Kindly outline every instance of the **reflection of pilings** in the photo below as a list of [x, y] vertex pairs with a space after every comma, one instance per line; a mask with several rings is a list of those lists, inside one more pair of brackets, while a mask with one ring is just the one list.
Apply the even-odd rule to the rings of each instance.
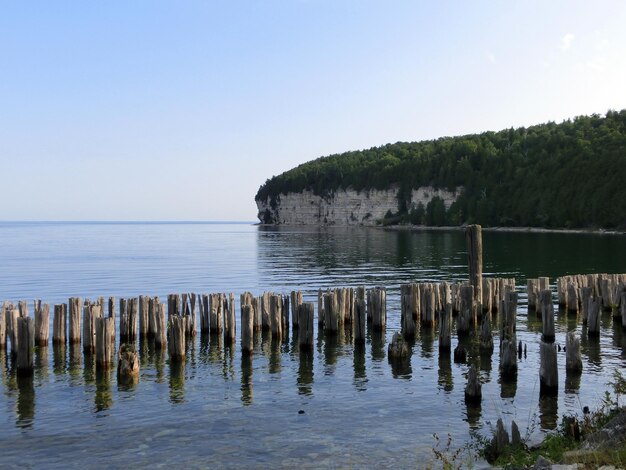
[[180, 403], [184, 402], [185, 368], [186, 366], [184, 361], [170, 361], [170, 375], [169, 379], [170, 395], [170, 402], [175, 403]]
[[243, 405], [251, 405], [253, 402], [253, 372], [252, 357], [249, 355], [241, 355], [241, 400]]
[[65, 374], [66, 368], [66, 348], [64, 344], [60, 344], [58, 345], [53, 345], [53, 371], [55, 375], [61, 375]]
[[313, 367], [314, 355], [312, 350], [301, 350], [299, 354], [299, 364], [297, 380], [298, 389], [298, 393], [304, 395], [312, 395], [312, 387], [314, 374], [313, 371]]
[[558, 418], [558, 397], [554, 396], [545, 395], [539, 397], [539, 402], [540, 422], [542, 430], [551, 430], [556, 429]]
[[[111, 379], [112, 369], [96, 368], [96, 372], [95, 376], [96, 380], [95, 406], [97, 411], [101, 411], [109, 409], [113, 404], [113, 397], [111, 389]], [[113, 318], [109, 317], [105, 320], [113, 320]]]
[[355, 387], [358, 391], [366, 391], [367, 378], [365, 359], [365, 348], [364, 344], [355, 344], [353, 358], [354, 379], [353, 383]]
[[32, 427], [35, 415], [35, 389], [32, 376], [22, 376], [18, 375], [16, 379], [18, 392], [17, 399], [17, 408], [16, 406], [17, 415], [16, 426], [19, 428], [28, 428]]
[[452, 363], [449, 351], [440, 351], [438, 358], [438, 381], [439, 387], [443, 389], [446, 392], [452, 392], [454, 384], [453, 381], [453, 377], [451, 365]]

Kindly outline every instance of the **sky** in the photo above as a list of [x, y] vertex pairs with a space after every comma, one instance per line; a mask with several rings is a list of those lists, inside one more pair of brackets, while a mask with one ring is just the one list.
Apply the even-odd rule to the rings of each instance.
[[626, 2], [597, 0], [453, 1], [285, 0], [229, 1], [32, 1], [0, 2], [0, 220], [169, 220], [173, 221], [256, 220], [254, 196], [266, 179], [321, 156], [401, 141], [413, 141], [530, 125], [626, 108]]

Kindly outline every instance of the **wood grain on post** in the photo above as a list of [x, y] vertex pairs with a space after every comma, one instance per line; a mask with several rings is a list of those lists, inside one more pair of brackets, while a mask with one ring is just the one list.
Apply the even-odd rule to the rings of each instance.
[[35, 328], [34, 340], [36, 346], [48, 346], [49, 340], [49, 304], [42, 304], [40, 299], [34, 302]]
[[470, 334], [471, 325], [475, 322], [473, 321], [474, 313], [474, 287], [471, 285], [467, 285], [460, 288], [460, 299], [461, 299], [459, 315], [457, 321], [457, 336], [466, 336]]
[[131, 347], [123, 343], [120, 347], [119, 354], [117, 371], [118, 379], [121, 383], [134, 383], [138, 380], [140, 369], [139, 357], [136, 351]]
[[81, 327], [82, 309], [81, 311], [82, 303], [81, 298], [75, 297], [71, 297], [68, 302], [69, 310], [69, 316], [68, 320], [69, 326], [69, 333], [68, 340], [70, 344], [75, 344], [81, 342]]
[[451, 332], [452, 310], [452, 303], [447, 303], [445, 309], [439, 311], [439, 351], [450, 351], [451, 347]]
[[542, 331], [543, 335], [542, 337], [544, 342], [550, 343], [554, 342], [555, 337], [554, 314], [554, 309], [552, 301], [552, 294], [550, 290], [541, 290], [539, 293], [539, 304], [542, 317]]
[[581, 290], [581, 296], [582, 302], [581, 300], [582, 321], [583, 325], [586, 325], [588, 321], [589, 311], [589, 301], [591, 297], [593, 290], [591, 287], [583, 287]]
[[291, 304], [292, 324], [294, 330], [299, 329], [299, 318], [298, 311], [299, 307], [303, 302], [303, 295], [301, 291], [291, 291]]
[[92, 354], [95, 352], [96, 344], [96, 320], [102, 317], [102, 307], [99, 305], [90, 303], [86, 298], [83, 310], [83, 351], [87, 354]]
[[53, 331], [53, 344], [66, 344], [66, 304], [58, 304], [54, 306]]
[[219, 294], [210, 294], [209, 311], [209, 328], [211, 333], [218, 334], [222, 333], [223, 325], [223, 315], [224, 305], [227, 301], [224, 294], [219, 293]]
[[366, 291], [364, 287], [359, 287], [357, 290], [355, 303], [354, 336], [355, 345], [361, 345], [365, 343], [366, 333], [366, 303], [365, 299], [366, 295]]
[[587, 332], [589, 337], [598, 337], [600, 333], [600, 299], [596, 297], [590, 297], [588, 301], [588, 311], [587, 328]]
[[241, 345], [242, 355], [249, 356], [253, 354], [254, 316], [253, 305], [247, 304], [241, 306]]
[[225, 345], [235, 344], [236, 340], [236, 334], [235, 311], [235, 304], [234, 295], [232, 292], [229, 296], [229, 301], [225, 302], [224, 315], [224, 341]]
[[470, 283], [474, 288], [474, 297], [475, 303], [480, 303], [482, 299], [482, 229], [480, 225], [473, 224], [475, 225], [468, 225], [466, 229], [466, 235], [469, 267]]
[[11, 357], [15, 358], [17, 356], [18, 350], [19, 337], [17, 327], [18, 318], [20, 318], [20, 314], [19, 309], [12, 306], [10, 306], [8, 311], [7, 322], [7, 333], [9, 336], [11, 347], [10, 349]]
[[168, 347], [170, 358], [174, 361], [178, 361], [180, 362], [185, 361], [185, 322], [181, 315], [171, 315], [169, 318], [167, 331]]
[[269, 298], [270, 324], [271, 333], [273, 338], [280, 341], [282, 338], [282, 329], [283, 325], [282, 320], [282, 296], [274, 294]]
[[149, 297], [141, 295], [139, 297], [139, 334], [140, 338], [145, 338], [148, 336], [149, 326]]
[[540, 344], [540, 395], [556, 396], [558, 389], [557, 349], [555, 344], [551, 343], [542, 342]]
[[580, 350], [580, 340], [576, 337], [575, 332], [571, 331], [567, 333], [566, 340], [566, 370], [571, 373], [578, 373], [582, 372], [583, 365]]
[[7, 332], [7, 315], [8, 305], [5, 300], [0, 307], [0, 348], [6, 348]]
[[494, 347], [492, 332], [490, 322], [488, 318], [484, 317], [481, 324], [480, 338], [479, 349], [481, 354], [484, 353], [490, 356], [493, 351]]
[[382, 287], [378, 287], [370, 289], [369, 294], [371, 296], [372, 316], [372, 330], [383, 332], [386, 328], [386, 289]]
[[34, 347], [34, 323], [32, 318], [28, 317], [18, 317], [16, 324], [17, 325], [18, 347], [16, 358], [17, 374], [20, 376], [29, 376], [33, 374], [34, 364], [34, 359], [33, 355]]
[[113, 332], [115, 328], [114, 317], [100, 317], [96, 318], [95, 351], [96, 367], [102, 369], [110, 369], [112, 360], [114, 347]]
[[302, 350], [312, 350], [313, 346], [314, 303], [303, 303], [298, 306], [299, 342], [299, 348]]
[[155, 349], [165, 349], [167, 345], [167, 332], [166, 309], [165, 304], [161, 302], [157, 297], [153, 301], [154, 303], [155, 329]]
[[467, 384], [465, 388], [465, 403], [470, 404], [477, 405], [481, 403], [482, 399], [482, 386], [480, 380], [478, 376], [478, 372], [475, 365], [471, 365], [468, 375], [468, 380]]
[[[116, 322], [115, 297], [109, 297], [108, 302], [108, 317], [113, 319], [113, 324], [115, 326]], [[116, 334], [115, 327], [113, 327], [111, 338], [112, 343], [115, 343], [116, 338]], [[112, 355], [111, 357], [111, 361], [113, 359]]]

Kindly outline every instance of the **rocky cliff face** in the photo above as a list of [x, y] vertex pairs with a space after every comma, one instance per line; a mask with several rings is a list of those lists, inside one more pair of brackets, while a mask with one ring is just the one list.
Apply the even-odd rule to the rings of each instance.
[[[310, 191], [305, 191], [298, 193], [279, 194], [273, 204], [270, 198], [264, 200], [257, 200], [258, 218], [263, 223], [268, 223], [290, 225], [374, 225], [383, 218], [388, 211], [394, 213], [398, 211], [397, 186], [384, 190], [378, 190], [374, 189], [357, 191], [350, 188], [338, 190], [328, 197], [321, 197]], [[438, 196], [443, 199], [446, 209], [455, 201], [461, 189], [452, 192], [431, 187], [422, 187], [411, 192], [411, 207], [417, 207], [421, 202], [425, 208], [431, 199]]]

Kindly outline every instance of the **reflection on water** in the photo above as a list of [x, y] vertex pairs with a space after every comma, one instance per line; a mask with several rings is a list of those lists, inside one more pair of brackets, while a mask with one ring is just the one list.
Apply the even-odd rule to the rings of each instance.
[[18, 395], [17, 398], [17, 413], [16, 426], [19, 428], [32, 428], [35, 415], [35, 389], [32, 376], [17, 376], [16, 379]]
[[[4, 260], [0, 281], [14, 299], [39, 298], [49, 302], [66, 302], [69, 294], [132, 296], [146, 294], [163, 296], [173, 292], [276, 292], [303, 291], [305, 301], [317, 303], [317, 289], [329, 287], [382, 286], [387, 288], [387, 331], [374, 333], [369, 324], [365, 344], [355, 347], [350, 326], [329, 337], [316, 328], [313, 351], [299, 351], [298, 335], [288, 330], [278, 342], [267, 332], [255, 332], [253, 356], [243, 358], [238, 343], [226, 348], [221, 334], [189, 338], [185, 363], [170, 363], [166, 349], [155, 349], [154, 340], [139, 339], [140, 381], [135, 386], [119, 384], [115, 368], [96, 372], [93, 355], [83, 355], [81, 345], [35, 349], [35, 378], [19, 380], [5, 353], [0, 350], [0, 452], [8, 466], [44, 464], [37, 455], [57, 455], [78, 465], [123, 466], [128, 463], [199, 466], [210, 460], [215, 466], [297, 466], [307, 459], [321, 467], [368, 467], [374, 461], [385, 467], [409, 468], [432, 458], [432, 432], [444, 435], [452, 429], [456, 443], [464, 444], [473, 430], [486, 435], [499, 416], [514, 416], [521, 428], [531, 428], [528, 410], [539, 410], [540, 432], [558, 427], [559, 413], [580, 412], [580, 402], [592, 406], [607, 388], [613, 369], [624, 366], [626, 339], [619, 322], [603, 312], [600, 338], [589, 339], [579, 317], [560, 311], [555, 319], [556, 343], [564, 346], [567, 330], [580, 337], [584, 368], [582, 375], [564, 374], [565, 353], [557, 356], [565, 384], [556, 398], [538, 396], [540, 317], [525, 310], [525, 278], [591, 272], [619, 272], [626, 266], [626, 237], [607, 237], [484, 233], [485, 273], [516, 278], [520, 300], [516, 335], [528, 348], [528, 357], [520, 360], [516, 381], [500, 380], [498, 351], [480, 354], [477, 331], [459, 341], [451, 324], [453, 346], [459, 342], [467, 351], [467, 364], [453, 364], [450, 352], [438, 353], [436, 329], [419, 329], [410, 359], [388, 362], [386, 346], [400, 326], [400, 283], [421, 281], [464, 280], [467, 276], [464, 232], [418, 232], [352, 228], [315, 229], [234, 225], [94, 225], [49, 225], [21, 226], [18, 231], [0, 222], [0, 259]], [[483, 387], [482, 407], [464, 405], [464, 387], [471, 364], [478, 366]], [[78, 428], [81, 432], [80, 453], [69, 443]], [[494, 343], [498, 344], [498, 314], [493, 314]], [[375, 419], [376, 433], [363, 433]], [[38, 450], [40, 454], [29, 453], [22, 442]], [[142, 436], [136, 450], [127, 445]]]

